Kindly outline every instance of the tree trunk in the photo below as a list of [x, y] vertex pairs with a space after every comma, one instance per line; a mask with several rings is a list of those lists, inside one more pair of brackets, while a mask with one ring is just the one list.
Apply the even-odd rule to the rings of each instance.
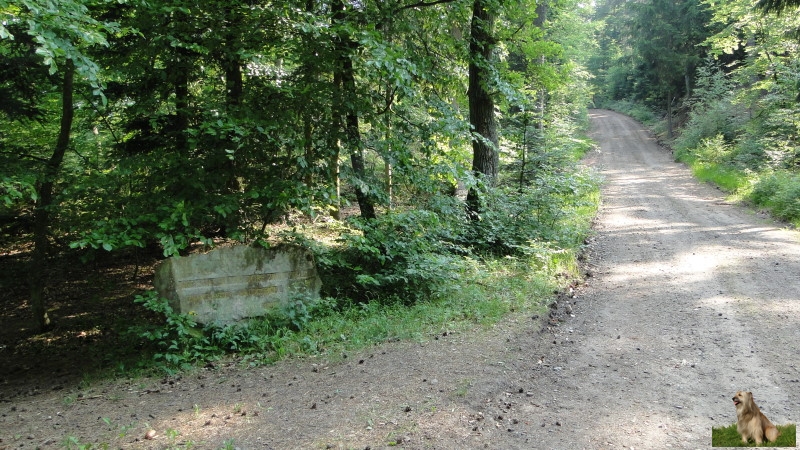
[[[362, 149], [357, 108], [354, 104], [357, 96], [353, 64], [351, 57], [357, 44], [343, 31], [336, 43], [338, 52], [338, 63], [336, 69], [340, 85], [336, 87], [341, 90], [339, 97], [340, 101], [336, 113], [344, 115], [344, 135], [345, 146], [350, 153], [351, 164], [354, 174], [357, 179], [355, 189], [357, 199], [362, 217], [366, 219], [372, 219], [376, 217], [373, 198], [364, 188], [366, 181], [366, 171], [363, 148]], [[342, 0], [333, 0], [332, 7], [334, 12], [333, 17], [334, 22], [341, 23], [345, 21], [344, 6]]]
[[[493, 58], [494, 40], [493, 33], [494, 14], [488, 10], [488, 0], [474, 0], [471, 26], [469, 76], [469, 86], [468, 90], [470, 123], [474, 133], [472, 142], [473, 150], [473, 158], [472, 169], [476, 176], [482, 177], [489, 186], [494, 185], [498, 172], [499, 161], [497, 128], [494, 113], [494, 103], [487, 86], [490, 80], [490, 74], [489, 67]], [[476, 217], [480, 210], [479, 192], [474, 186], [469, 190], [467, 198], [467, 207], [471, 217]]]
[[341, 76], [340, 71], [335, 71], [333, 78], [333, 99], [332, 103], [333, 107], [331, 132], [329, 134], [329, 145], [332, 150], [330, 155], [329, 172], [335, 191], [335, 196], [332, 213], [332, 217], [337, 220], [341, 220], [341, 177], [340, 170], [341, 140], [339, 133], [342, 128], [341, 109], [343, 104], [341, 89]]
[[526, 184], [526, 179], [525, 172], [527, 167], [528, 139], [529, 114], [526, 110], [523, 114], [522, 139], [521, 152], [520, 153], [521, 164], [519, 176], [519, 182], [518, 191], [522, 192]]
[[187, 52], [178, 49], [179, 56], [176, 59], [172, 68], [173, 85], [175, 94], [175, 102], [176, 116], [174, 132], [175, 136], [176, 149], [178, 153], [184, 156], [188, 154], [189, 146], [187, 133], [189, 126], [189, 65]]
[[673, 116], [672, 99], [672, 95], [670, 92], [667, 96], [667, 136], [669, 139], [673, 139]]
[[44, 288], [47, 278], [46, 273], [49, 245], [48, 236], [50, 229], [50, 209], [53, 203], [53, 193], [55, 182], [66, 152], [70, 143], [70, 136], [74, 113], [73, 98], [74, 63], [69, 59], [65, 64], [62, 89], [62, 113], [59, 133], [53, 153], [45, 165], [43, 177], [38, 186], [38, 197], [34, 212], [34, 248], [28, 271], [28, 280], [30, 292], [30, 302], [37, 333], [46, 330], [51, 324], [46, 308]]

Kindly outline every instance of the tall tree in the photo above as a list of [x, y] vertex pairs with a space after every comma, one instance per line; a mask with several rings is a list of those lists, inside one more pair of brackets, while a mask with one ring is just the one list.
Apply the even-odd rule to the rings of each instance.
[[366, 174], [364, 154], [359, 126], [359, 118], [357, 105], [358, 99], [354, 69], [352, 60], [357, 44], [348, 33], [347, 13], [344, 2], [340, 0], [333, 0], [332, 5], [334, 26], [339, 30], [335, 45], [338, 55], [336, 70], [334, 75], [335, 89], [339, 92], [336, 110], [343, 119], [338, 119], [343, 131], [342, 135], [346, 150], [350, 154], [351, 164], [355, 177], [355, 191], [362, 217], [366, 219], [372, 219], [376, 218], [374, 199], [369, 190], [369, 185], [365, 180]]
[[[48, 278], [45, 271], [50, 248], [50, 231], [55, 208], [54, 191], [65, 156], [71, 145], [71, 136], [74, 114], [74, 87], [76, 75], [81, 77], [81, 81], [91, 86], [95, 94], [102, 95], [102, 84], [99, 77], [99, 66], [89, 57], [87, 50], [93, 45], [107, 45], [106, 33], [115, 29], [114, 24], [103, 23], [93, 18], [83, 2], [65, 1], [57, 3], [34, 0], [26, 0], [12, 7], [8, 2], [0, 2], [0, 11], [12, 25], [27, 24], [26, 32], [36, 43], [35, 53], [40, 58], [33, 60], [52, 75], [61, 74], [60, 80], [56, 84], [60, 98], [60, 123], [52, 152], [44, 161], [36, 185], [36, 202], [34, 210], [34, 248], [28, 270], [28, 279], [31, 307], [36, 329], [40, 331], [47, 329], [51, 324], [46, 305], [45, 290]], [[0, 38], [13, 40], [14, 36], [5, 27], [1, 27]]]
[[[472, 146], [473, 152], [472, 171], [490, 186], [494, 185], [498, 174], [499, 164], [498, 134], [494, 108], [495, 104], [490, 89], [493, 79], [493, 67], [495, 43], [494, 24], [496, 18], [495, 3], [489, 0], [474, 0], [471, 20], [469, 54], [469, 85], [468, 89], [469, 105], [469, 120], [473, 130]], [[480, 212], [479, 188], [471, 187], [467, 197], [467, 209], [473, 217]]]
[[759, 0], [756, 5], [758, 8], [767, 13], [773, 12], [779, 15], [789, 10], [800, 8], [800, 0]]

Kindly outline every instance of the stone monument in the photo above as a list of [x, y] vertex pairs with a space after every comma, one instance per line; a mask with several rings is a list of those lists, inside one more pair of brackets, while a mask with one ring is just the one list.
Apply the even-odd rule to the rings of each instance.
[[296, 293], [310, 299], [318, 298], [322, 282], [317, 273], [313, 256], [309, 250], [293, 245], [280, 245], [270, 248], [247, 246], [238, 246], [215, 249], [208, 253], [170, 258], [156, 266], [154, 284], [160, 296], [167, 298], [175, 312], [191, 315], [196, 322], [203, 324], [230, 324], [247, 318], [263, 316], [276, 306], [285, 303]]

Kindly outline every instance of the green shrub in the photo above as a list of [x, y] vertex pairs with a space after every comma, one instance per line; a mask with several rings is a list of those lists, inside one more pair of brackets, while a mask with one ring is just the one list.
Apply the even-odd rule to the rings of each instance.
[[768, 208], [774, 216], [780, 219], [794, 223], [796, 225], [800, 225], [800, 174], [796, 174], [783, 171], [768, 173], [758, 178], [754, 185], [750, 195], [750, 199], [754, 204]]
[[577, 171], [573, 172], [553, 172], [541, 174], [532, 184], [522, 189], [503, 187], [483, 192], [480, 216], [467, 231], [463, 245], [471, 248], [478, 254], [489, 254], [497, 256], [526, 254], [539, 243], [548, 242], [564, 247], [570, 247], [575, 244], [574, 239], [583, 233], [570, 225], [575, 210], [592, 201], [589, 193], [597, 188], [599, 181], [590, 171]]
[[341, 247], [319, 259], [320, 270], [328, 281], [324, 291], [333, 296], [364, 302], [378, 297], [410, 303], [432, 295], [445, 285], [452, 277], [454, 265], [458, 263], [457, 255], [466, 253], [455, 243], [465, 222], [463, 209], [434, 211], [426, 209], [402, 211], [391, 211], [373, 220], [351, 219], [351, 230], [340, 237]]
[[699, 147], [704, 140], [720, 136], [726, 144], [735, 141], [741, 132], [746, 119], [745, 115], [741, 113], [742, 108], [733, 102], [733, 91], [732, 84], [723, 70], [721, 70], [716, 61], [710, 60], [698, 69], [697, 84], [688, 103], [691, 109], [687, 123], [682, 127], [679, 137], [674, 140], [673, 147], [677, 154]]
[[738, 141], [733, 150], [732, 161], [735, 166], [747, 171], [759, 171], [764, 169], [767, 165], [768, 157], [762, 144], [748, 135]]
[[608, 104], [608, 108], [627, 115], [646, 125], [653, 126], [658, 122], [658, 117], [657, 113], [645, 105], [640, 103], [627, 100], [618, 100]]
[[280, 354], [285, 346], [285, 340], [290, 339], [292, 334], [303, 329], [312, 319], [331, 314], [335, 309], [335, 301], [326, 298], [312, 299], [296, 296], [264, 317], [236, 324], [222, 326], [213, 324], [200, 325], [195, 322], [190, 314], [177, 314], [165, 299], [159, 296], [155, 291], [149, 291], [145, 294], [136, 296], [135, 301], [163, 318], [163, 322], [144, 327], [132, 328], [129, 332], [149, 342], [153, 348], [151, 365], [170, 374], [185, 369], [195, 364], [214, 360], [230, 353], [237, 353], [241, 355], [258, 355], [258, 359], [270, 359], [270, 355]]
[[190, 367], [194, 363], [214, 358], [222, 354], [222, 349], [214, 345], [212, 341], [189, 315], [176, 313], [166, 299], [159, 297], [155, 291], [149, 291], [145, 294], [136, 296], [135, 302], [140, 303], [147, 309], [164, 317], [164, 322], [160, 324], [142, 328], [135, 328], [130, 331], [154, 345], [153, 364], [169, 373]]
[[673, 147], [677, 153], [700, 146], [705, 139], [721, 137], [725, 143], [733, 142], [740, 132], [741, 120], [735, 113], [736, 109], [727, 99], [717, 101], [703, 109], [699, 111], [693, 111], [688, 122], [682, 129], [679, 137], [674, 140]]

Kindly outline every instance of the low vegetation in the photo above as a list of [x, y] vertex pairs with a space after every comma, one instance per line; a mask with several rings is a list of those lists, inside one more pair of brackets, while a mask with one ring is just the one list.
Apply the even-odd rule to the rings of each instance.
[[[426, 207], [389, 212], [370, 222], [354, 219], [332, 225], [305, 224], [282, 234], [283, 238], [310, 247], [316, 254], [324, 285], [321, 300], [296, 298], [268, 316], [235, 327], [197, 326], [189, 316], [177, 314], [153, 290], [137, 296], [136, 301], [164, 318], [162, 323], [136, 327], [130, 333], [146, 342], [153, 359], [140, 360], [140, 368], [155, 368], [170, 373], [234, 353], [250, 364], [263, 364], [287, 357], [321, 354], [336, 358], [353, 350], [384, 342], [421, 339], [470, 327], [491, 325], [511, 312], [540, 313], [555, 291], [581, 278], [577, 260], [599, 202], [598, 178], [572, 161], [547, 177], [558, 177], [557, 184], [549, 178], [522, 190], [501, 187], [487, 192], [483, 219], [476, 225], [464, 219], [463, 203], [456, 198], [441, 198]], [[574, 140], [578, 145], [573, 157], [590, 148], [587, 140]], [[331, 241], [321, 232], [336, 225], [338, 238]]]
[[[726, 427], [720, 427], [712, 428], [712, 447], [756, 447], [756, 444], [751, 440], [748, 444], [743, 443], [741, 437], [738, 433], [736, 423]], [[780, 433], [778, 439], [774, 442], [765, 441], [758, 447], [796, 447], [796, 424], [788, 424], [786, 425], [776, 425]]]

